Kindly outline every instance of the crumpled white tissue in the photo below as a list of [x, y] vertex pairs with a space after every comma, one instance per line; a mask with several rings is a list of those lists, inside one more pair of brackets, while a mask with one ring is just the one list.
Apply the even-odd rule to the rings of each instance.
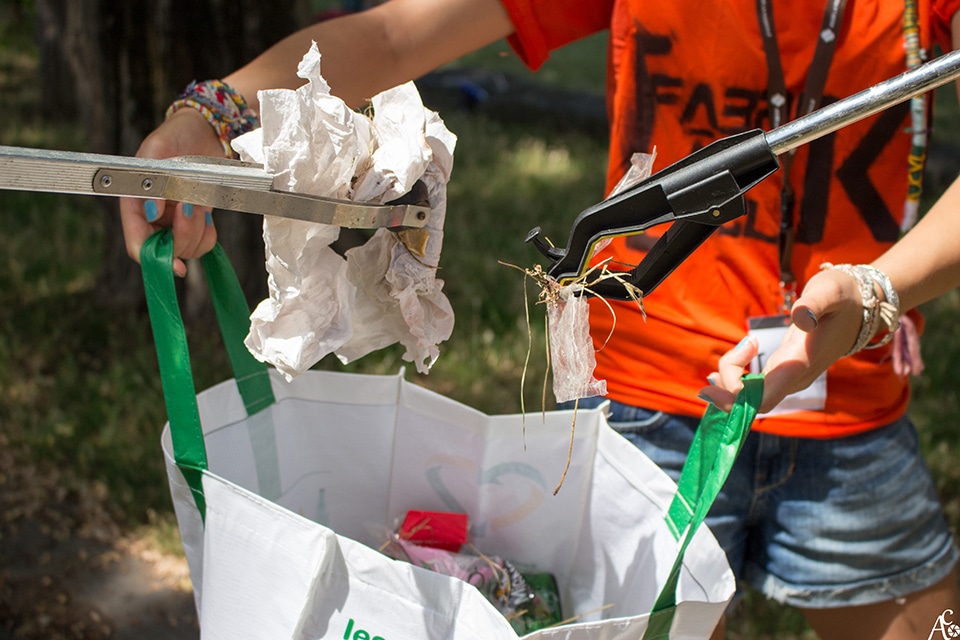
[[432, 215], [427, 228], [429, 235], [422, 257], [413, 255], [394, 232], [379, 228], [370, 240], [341, 257], [329, 246], [339, 236], [339, 227], [264, 215], [264, 235], [269, 294], [254, 310], [245, 344], [256, 358], [274, 365], [289, 381], [332, 352], [345, 363], [397, 342], [407, 347], [403, 358], [414, 363], [420, 373], [427, 373], [439, 355], [439, 344], [451, 336], [454, 319], [452, 308], [442, 291], [443, 281], [435, 277], [442, 244], [446, 194], [456, 140], [437, 114], [425, 108], [413, 83], [401, 85], [372, 98], [373, 119], [351, 109], [334, 95], [320, 73], [320, 54], [315, 42], [299, 64], [298, 75], [309, 82], [296, 90], [259, 91], [261, 128], [235, 139], [232, 145], [244, 161], [262, 163], [277, 189], [326, 197], [382, 204], [406, 194], [419, 179], [426, 184]]

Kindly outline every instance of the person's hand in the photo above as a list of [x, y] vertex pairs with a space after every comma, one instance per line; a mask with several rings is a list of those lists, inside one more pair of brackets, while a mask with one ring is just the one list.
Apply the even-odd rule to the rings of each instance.
[[[769, 411], [787, 396], [805, 388], [838, 359], [844, 356], [855, 343], [862, 321], [862, 302], [858, 286], [853, 278], [835, 269], [817, 273], [808, 283], [791, 310], [792, 322], [780, 347], [768, 358], [763, 370], [765, 375], [763, 397], [760, 408], [761, 413]], [[702, 388], [699, 396], [728, 412], [742, 387], [741, 377], [760, 347], [754, 338], [746, 338], [720, 358], [717, 371], [707, 376], [712, 385]]]
[[[198, 257], [211, 250], [216, 242], [216, 230], [212, 224], [211, 208], [162, 200], [149, 200], [133, 198], [122, 198], [120, 204], [121, 219], [127, 252], [132, 259], [139, 263], [141, 247], [149, 236], [164, 227], [172, 227], [174, 239], [174, 273], [182, 277], [186, 275], [187, 268], [185, 260]], [[216, 133], [199, 112], [193, 109], [180, 109], [143, 140], [136, 157], [160, 159], [188, 155], [223, 156], [224, 151]]]

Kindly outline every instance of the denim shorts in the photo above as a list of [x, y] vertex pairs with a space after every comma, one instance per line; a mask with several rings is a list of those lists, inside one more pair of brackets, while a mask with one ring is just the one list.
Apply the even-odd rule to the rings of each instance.
[[[748, 583], [773, 599], [801, 608], [825, 608], [869, 604], [895, 599], [936, 584], [950, 573], [960, 554], [946, 522], [929, 471], [919, 451], [916, 430], [906, 416], [885, 427], [849, 437], [829, 440], [783, 437], [751, 431], [724, 486], [705, 521], [725, 551], [739, 584]], [[612, 402], [608, 422], [677, 480], [699, 419], [656, 412]], [[580, 406], [596, 406], [605, 399], [581, 399]]]

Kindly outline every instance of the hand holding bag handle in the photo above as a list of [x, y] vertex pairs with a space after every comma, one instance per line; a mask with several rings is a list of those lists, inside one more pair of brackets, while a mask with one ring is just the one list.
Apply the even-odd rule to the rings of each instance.
[[672, 569], [653, 607], [644, 640], [656, 640], [668, 638], [676, 606], [676, 589], [685, 552], [730, 473], [759, 408], [763, 390], [763, 376], [750, 374], [743, 377], [744, 386], [729, 414], [709, 404], [694, 437], [678, 482], [678, 490], [668, 510], [666, 521], [676, 539], [683, 538]]
[[[172, 267], [173, 251], [173, 237], [170, 230], [163, 230], [148, 238], [141, 250], [141, 263], [149, 315], [155, 343], [176, 462], [192, 490], [201, 516], [206, 512], [201, 482], [202, 472], [207, 469], [207, 460], [186, 336], [177, 298]], [[249, 308], [232, 266], [219, 243], [202, 260], [219, 325], [239, 390], [248, 414], [252, 415], [274, 403], [274, 397], [266, 364], [256, 360], [244, 346], [243, 341], [249, 329]]]

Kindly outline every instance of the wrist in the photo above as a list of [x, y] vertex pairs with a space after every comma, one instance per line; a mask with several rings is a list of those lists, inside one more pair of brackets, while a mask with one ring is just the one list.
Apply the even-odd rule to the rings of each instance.
[[227, 157], [233, 157], [234, 154], [230, 145], [233, 139], [259, 126], [259, 120], [255, 111], [249, 107], [243, 97], [228, 85], [220, 80], [209, 80], [202, 82], [191, 82], [170, 106], [166, 113], [167, 120], [186, 108], [199, 114], [213, 129]]
[[[861, 325], [855, 343], [845, 355], [850, 355], [864, 349], [876, 348], [886, 345], [891, 339], [898, 328], [901, 313], [899, 297], [888, 277], [881, 271], [871, 265], [856, 265], [823, 263], [820, 268], [839, 271], [851, 277], [856, 283], [860, 293], [862, 310]], [[877, 335], [883, 336], [878, 340], [874, 340]]]

